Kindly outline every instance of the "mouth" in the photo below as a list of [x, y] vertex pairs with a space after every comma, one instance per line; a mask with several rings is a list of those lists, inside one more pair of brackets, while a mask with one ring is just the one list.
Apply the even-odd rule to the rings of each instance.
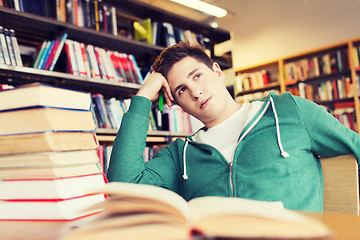
[[201, 100], [200, 109], [201, 109], [205, 108], [209, 103], [212, 97], [210, 97], [206, 99], [202, 101]]

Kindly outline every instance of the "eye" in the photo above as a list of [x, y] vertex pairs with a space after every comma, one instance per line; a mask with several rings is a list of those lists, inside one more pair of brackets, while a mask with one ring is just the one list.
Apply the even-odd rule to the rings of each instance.
[[196, 73], [194, 76], [194, 78], [195, 80], [200, 78], [201, 77], [201, 73]]
[[183, 87], [178, 90], [178, 94], [179, 96], [185, 91], [185, 87]]

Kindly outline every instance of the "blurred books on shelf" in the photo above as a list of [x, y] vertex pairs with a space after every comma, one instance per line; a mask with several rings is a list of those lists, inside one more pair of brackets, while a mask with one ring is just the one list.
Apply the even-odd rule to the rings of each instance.
[[340, 50], [333, 51], [326, 53], [308, 57], [293, 61], [290, 61], [284, 64], [284, 74], [285, 82], [293, 80], [303, 80], [307, 79], [335, 73], [343, 72], [349, 68], [346, 51], [339, 49]]
[[0, 64], [3, 64], [15, 66], [23, 66], [22, 60], [21, 58], [20, 51], [17, 39], [15, 35], [15, 31], [12, 29], [8, 29], [1, 26], [0, 27]]
[[142, 84], [144, 80], [135, 58], [132, 54], [121, 53], [116, 51], [112, 51], [88, 44], [81, 43], [70, 39], [66, 39], [65, 44], [65, 48], [67, 63], [67, 71], [72, 74], [78, 76], [83, 76], [119, 82], [126, 82], [138, 84]]
[[96, 150], [99, 146], [95, 133], [95, 123], [90, 110], [91, 102], [91, 97], [89, 93], [82, 92], [35, 83], [22, 87], [0, 92], [0, 100], [9, 104], [3, 104], [0, 113], [0, 179], [3, 179], [0, 183], [0, 220], [70, 220], [99, 212], [101, 209], [87, 211], [86, 207], [105, 200], [104, 194], [92, 194], [92, 187], [105, 185], [106, 180], [101, 168]]

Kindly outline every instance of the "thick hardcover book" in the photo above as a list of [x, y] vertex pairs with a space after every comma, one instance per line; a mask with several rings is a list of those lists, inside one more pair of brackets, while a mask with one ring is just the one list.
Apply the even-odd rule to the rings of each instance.
[[36, 107], [34, 108], [16, 109], [16, 110], [0, 112], [0, 135], [20, 134], [25, 133], [31, 133], [51, 131], [95, 131], [96, 126], [92, 115], [91, 111], [70, 110], [58, 108]]
[[98, 142], [95, 133], [91, 132], [44, 132], [42, 133], [22, 134], [14, 135], [0, 136], [0, 155], [10, 154], [27, 153], [37, 152], [54, 151], [62, 151], [83, 150], [98, 149]]
[[196, 234], [211, 238], [218, 237], [252, 239], [308, 239], [328, 237], [331, 233], [328, 227], [316, 220], [284, 208], [281, 202], [269, 202], [237, 198], [232, 198], [212, 196], [196, 198], [187, 202], [180, 196], [169, 190], [155, 186], [127, 183], [113, 182], [106, 185], [100, 192], [104, 192], [110, 196], [106, 201], [94, 206], [95, 208], [104, 207], [103, 214], [71, 231], [65, 238], [66, 240], [95, 239], [154, 239], [158, 240], [165, 239], [191, 239], [192, 235]]
[[45, 201], [25, 200], [21, 201], [15, 200], [0, 201], [0, 220], [72, 220], [97, 213], [101, 211], [101, 208], [88, 210], [89, 207], [97, 203], [103, 202], [105, 198], [104, 194], [98, 194], [94, 195], [89, 195], [63, 200], [61, 199]]
[[23, 168], [27, 167], [32, 168], [37, 168], [41, 167], [45, 168], [56, 167], [63, 167], [75, 165], [88, 165], [95, 164], [99, 162], [99, 158], [96, 150], [80, 150], [78, 151], [52, 152], [48, 152], [28, 153], [18, 154], [0, 155], [0, 168]]
[[78, 165], [59, 167], [35, 167], [13, 168], [4, 168], [0, 169], [0, 179], [4, 180], [23, 179], [46, 179], [59, 178], [74, 177], [82, 175], [86, 175], [93, 174], [102, 173], [102, 169], [99, 163], [94, 163], [96, 164]]
[[91, 97], [90, 93], [72, 90], [64, 88], [56, 87], [50, 85], [39, 83], [34, 83], [21, 86], [12, 90], [0, 92], [0, 111], [4, 110], [21, 108], [37, 106], [42, 106], [62, 108], [73, 109], [85, 110], [89, 110], [91, 106]]
[[0, 181], [0, 200], [28, 200], [32, 199], [37, 200], [45, 200], [68, 199], [92, 194], [95, 189], [104, 186], [106, 182], [106, 176], [102, 173], [95, 173], [97, 174], [82, 175], [71, 177], [54, 178], [44, 179], [11, 179]]

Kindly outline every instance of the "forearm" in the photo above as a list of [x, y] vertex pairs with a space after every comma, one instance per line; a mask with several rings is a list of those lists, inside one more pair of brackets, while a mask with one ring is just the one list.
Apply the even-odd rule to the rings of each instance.
[[121, 125], [113, 144], [113, 148], [112, 152], [107, 176], [109, 181], [137, 182], [139, 178], [144, 170], [144, 163], [143, 154], [146, 144], [146, 140], [149, 123], [149, 113], [152, 105], [151, 101], [143, 97], [135, 96], [133, 98], [128, 112], [124, 114]]

